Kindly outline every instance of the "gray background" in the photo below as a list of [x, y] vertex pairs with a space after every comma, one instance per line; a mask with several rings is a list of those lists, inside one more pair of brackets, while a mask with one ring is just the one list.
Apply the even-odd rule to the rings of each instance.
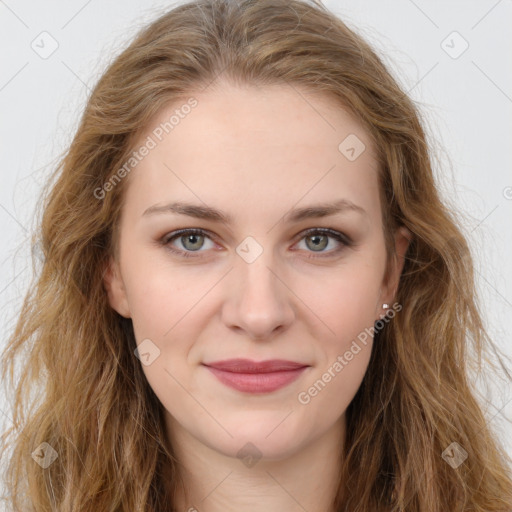
[[[512, 0], [449, 1], [403, 0], [340, 1], [323, 2], [377, 48], [404, 88], [421, 107], [436, 159], [436, 172], [444, 199], [463, 215], [463, 227], [469, 239], [475, 259], [482, 311], [490, 334], [508, 355], [512, 357], [512, 336], [506, 320], [511, 318], [512, 306], [512, 179], [510, 146], [512, 142], [512, 64], [510, 57], [512, 9]], [[40, 188], [56, 160], [70, 142], [90, 90], [108, 64], [130, 40], [140, 26], [176, 4], [162, 1], [111, 0], [107, 3], [96, 0], [46, 1], [0, 0], [0, 104], [1, 176], [0, 199], [0, 223], [2, 238], [0, 249], [0, 349], [5, 345], [31, 276], [29, 240], [34, 226], [34, 206]], [[512, 455], [511, 426], [503, 419], [512, 417], [512, 389], [499, 383], [485, 392], [485, 405], [489, 419]], [[5, 426], [9, 421], [9, 411], [4, 397], [0, 396], [0, 423]], [[48, 56], [53, 44], [59, 46]]]

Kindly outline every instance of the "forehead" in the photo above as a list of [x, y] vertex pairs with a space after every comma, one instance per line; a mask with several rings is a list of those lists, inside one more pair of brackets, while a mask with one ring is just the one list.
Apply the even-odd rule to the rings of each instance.
[[[152, 149], [137, 164], [130, 173], [126, 201], [139, 216], [152, 204], [181, 200], [194, 200], [226, 210], [233, 210], [234, 215], [254, 215], [264, 207], [277, 213], [296, 204], [303, 205], [346, 198], [355, 203], [363, 203], [369, 214], [380, 214], [377, 180], [378, 167], [370, 136], [357, 119], [331, 98], [290, 85], [254, 86], [241, 87], [223, 83], [169, 104], [154, 117], [137, 143], [135, 149], [151, 139]], [[193, 96], [194, 102], [186, 101]]]

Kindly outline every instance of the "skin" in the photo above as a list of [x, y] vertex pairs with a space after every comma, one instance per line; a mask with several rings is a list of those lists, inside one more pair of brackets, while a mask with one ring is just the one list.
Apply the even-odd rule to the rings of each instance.
[[[308, 404], [299, 403], [298, 394], [310, 388], [349, 348], [358, 335], [384, 315], [383, 303], [393, 304], [410, 233], [402, 227], [395, 234], [397, 256], [386, 279], [386, 256], [374, 149], [368, 135], [358, 121], [330, 99], [285, 85], [243, 88], [222, 82], [194, 95], [199, 104], [130, 172], [120, 224], [118, 259], [112, 258], [104, 279], [111, 305], [119, 314], [132, 319], [137, 344], [148, 338], [161, 352], [151, 364], [142, 366], [147, 380], [165, 408], [167, 433], [177, 458], [186, 489], [177, 496], [177, 510], [223, 511], [329, 511], [338, 485], [339, 455], [345, 435], [345, 411], [360, 385], [369, 362], [372, 338]], [[271, 393], [251, 395], [225, 386], [201, 364], [236, 357], [256, 360], [285, 359], [310, 365], [295, 382]], [[223, 210], [233, 218], [232, 225], [171, 213], [142, 215], [147, 208], [179, 200]], [[287, 222], [291, 209], [335, 201], [343, 197], [364, 208], [365, 215], [349, 210], [330, 216]], [[188, 258], [171, 252], [158, 240], [181, 228], [202, 228], [211, 234], [204, 238], [177, 237], [167, 244], [193, 256]], [[348, 134], [356, 134], [367, 148], [355, 161], [349, 161], [337, 148]], [[250, 235], [264, 251], [250, 264], [235, 250]], [[351, 237], [353, 246], [346, 246], [331, 237], [300, 234], [309, 228], [330, 228]], [[151, 128], [168, 119], [180, 103], [161, 110], [151, 123]], [[243, 447], [259, 460], [250, 467], [236, 454]]]

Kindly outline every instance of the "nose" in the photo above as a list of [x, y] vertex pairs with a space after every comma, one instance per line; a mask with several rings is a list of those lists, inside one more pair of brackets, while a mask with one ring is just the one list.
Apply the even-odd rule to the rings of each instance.
[[235, 267], [230, 274], [230, 281], [226, 283], [227, 296], [222, 309], [222, 318], [225, 325], [232, 329], [240, 331], [247, 337], [253, 340], [270, 340], [277, 332], [282, 333], [291, 325], [295, 317], [293, 302], [294, 295], [286, 281], [270, 258], [265, 258], [265, 251], [257, 260], [251, 263], [247, 263], [241, 259], [235, 263]]

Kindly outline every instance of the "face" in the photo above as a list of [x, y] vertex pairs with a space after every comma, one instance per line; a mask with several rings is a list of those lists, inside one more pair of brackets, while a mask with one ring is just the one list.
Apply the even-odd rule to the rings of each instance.
[[[385, 313], [381, 303], [392, 303], [409, 237], [403, 228], [395, 236], [398, 257], [386, 275], [386, 255], [374, 149], [367, 133], [351, 115], [327, 98], [283, 85], [240, 88], [225, 83], [194, 95], [198, 103], [163, 135], [158, 130], [187, 100], [160, 111], [137, 147], [142, 146], [149, 137], [157, 143], [129, 173], [119, 232], [119, 259], [112, 261], [104, 279], [111, 304], [121, 315], [131, 318], [146, 379], [164, 407], [170, 436], [179, 433], [232, 458], [249, 442], [267, 458], [287, 457], [333, 431], [341, 432], [345, 413], [366, 372], [372, 346], [371, 327]], [[262, 368], [242, 365], [213, 369], [213, 363], [240, 358], [258, 363], [280, 359], [297, 365], [268, 364], [263, 375]]]

